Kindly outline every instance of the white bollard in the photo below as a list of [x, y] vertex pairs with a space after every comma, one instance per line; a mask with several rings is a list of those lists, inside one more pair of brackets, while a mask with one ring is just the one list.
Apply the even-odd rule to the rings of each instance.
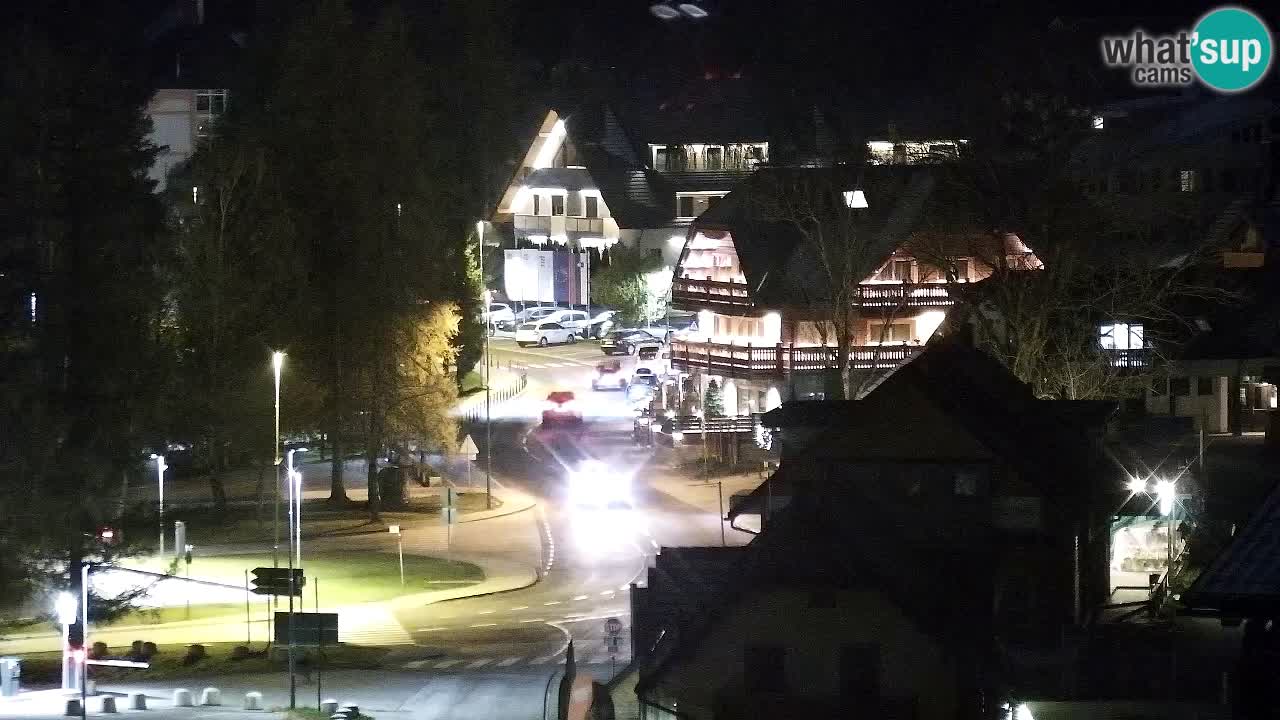
[[354, 704], [347, 704], [342, 706], [340, 712], [350, 718], [356, 718], [360, 715], [358, 706]]
[[117, 713], [116, 698], [113, 696], [107, 695], [101, 698], [101, 712], [105, 714], [110, 713]]
[[91, 679], [86, 681], [86, 695], [93, 696], [97, 694], [96, 681]]
[[220, 692], [219, 688], [208, 687], [203, 689], [200, 702], [201, 706], [216, 706], [221, 705]]
[[64, 715], [79, 717], [81, 714], [81, 706], [79, 698], [70, 698], [66, 700]]
[[244, 710], [263, 710], [262, 693], [256, 691], [252, 691], [245, 694], [244, 703]]
[[132, 692], [128, 694], [129, 702], [129, 710], [147, 710], [147, 698], [144, 692]]
[[323, 700], [320, 704], [320, 713], [323, 715], [332, 715], [336, 713], [338, 708], [338, 700], [331, 698]]
[[173, 691], [173, 698], [172, 705], [175, 707], [193, 707], [193, 699], [192, 692], [188, 689], [180, 688]]

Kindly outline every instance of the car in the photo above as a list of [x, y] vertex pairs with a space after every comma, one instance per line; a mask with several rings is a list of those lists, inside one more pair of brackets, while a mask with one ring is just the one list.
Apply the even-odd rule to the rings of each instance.
[[589, 319], [586, 311], [573, 310], [560, 310], [546, 315], [539, 319], [544, 322], [556, 322], [567, 328], [573, 329], [580, 338], [585, 339], [589, 336]]
[[626, 391], [626, 400], [634, 407], [643, 407], [647, 406], [657, 391], [660, 382], [657, 377], [651, 374], [641, 374], [634, 376]]
[[624, 329], [610, 332], [601, 339], [600, 346], [603, 353], [607, 355], [621, 354], [634, 355], [639, 344], [646, 343], [660, 342], [660, 338], [644, 330], [638, 329]]
[[490, 303], [487, 310], [481, 313], [481, 320], [487, 328], [490, 335], [494, 335], [496, 331], [505, 326], [512, 326], [507, 329], [514, 329], [513, 325], [515, 313], [509, 305], [502, 303]]
[[519, 346], [524, 347], [535, 344], [542, 347], [555, 343], [574, 343], [579, 339], [576, 329], [566, 327], [557, 322], [546, 320], [523, 323], [517, 327], [515, 339]]
[[670, 374], [670, 350], [663, 344], [656, 342], [652, 343], [645, 343], [638, 345], [636, 353], [638, 372], [640, 368], [648, 368], [655, 374], [661, 376]]
[[548, 395], [542, 414], [542, 423], [546, 425], [569, 424], [574, 425], [583, 423], [583, 416], [576, 400], [575, 394], [571, 391], [554, 391]]
[[616, 323], [618, 313], [614, 310], [604, 310], [596, 313], [589, 321], [589, 336], [599, 339], [603, 337], [612, 330]]
[[567, 483], [570, 500], [574, 505], [605, 508], [618, 505], [632, 506], [631, 486], [632, 479], [629, 473], [619, 471], [610, 468], [600, 461], [592, 458], [586, 458], [566, 465]]
[[639, 381], [647, 383], [649, 378], [656, 379], [656, 373], [652, 368], [644, 366], [638, 366], [633, 372], [632, 383]]
[[625, 390], [628, 384], [627, 380], [622, 371], [621, 364], [617, 359], [598, 364], [592, 382], [592, 389], [596, 391], [603, 389], [610, 389]]

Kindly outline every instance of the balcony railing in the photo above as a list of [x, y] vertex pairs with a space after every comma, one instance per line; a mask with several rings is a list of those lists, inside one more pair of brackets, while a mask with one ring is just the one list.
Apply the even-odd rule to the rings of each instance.
[[752, 301], [746, 285], [742, 283], [737, 283], [679, 278], [672, 283], [672, 301], [679, 306], [683, 305], [685, 309], [700, 309], [709, 306], [748, 308], [752, 306]]
[[[738, 345], [703, 342], [673, 341], [671, 361], [674, 367], [685, 371], [700, 370], [713, 374], [735, 377], [778, 376], [794, 373], [820, 372], [839, 369], [838, 349], [830, 346], [796, 346], [779, 344], [768, 346]], [[921, 352], [922, 346], [885, 345], [881, 346], [854, 346], [850, 353], [850, 366], [856, 369], [892, 369]]]
[[602, 236], [604, 232], [604, 218], [589, 218], [566, 216], [516, 215], [514, 219], [514, 226], [519, 235], [524, 235], [540, 233], [549, 235], [560, 234], [588, 234], [594, 236]]
[[1139, 348], [1137, 349], [1107, 349], [1103, 351], [1110, 359], [1112, 366], [1118, 368], [1150, 368], [1153, 361], [1153, 350], [1149, 348]]
[[858, 291], [855, 297], [855, 305], [862, 307], [940, 307], [954, 304], [946, 284], [940, 283], [866, 283], [858, 285]]

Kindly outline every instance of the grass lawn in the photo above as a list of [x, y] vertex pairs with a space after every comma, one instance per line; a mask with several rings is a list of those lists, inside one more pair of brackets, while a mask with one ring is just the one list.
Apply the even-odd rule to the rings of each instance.
[[[240, 659], [232, 659], [232, 649], [241, 643], [206, 643], [207, 658], [187, 665], [184, 661], [187, 651], [187, 645], [160, 645], [158, 654], [151, 659], [151, 667], [147, 669], [136, 669], [90, 666], [90, 678], [101, 681], [124, 680], [159, 680], [201, 676], [253, 673], [261, 673], [286, 669], [286, 656], [282, 649], [277, 651], [273, 659], [263, 647], [255, 644], [250, 655]], [[323, 663], [326, 670], [353, 669], [379, 669], [388, 652], [386, 648], [341, 645], [333, 648], [325, 647]], [[37, 685], [55, 685], [60, 681], [59, 666], [59, 652], [30, 653], [23, 657], [22, 672], [24, 684]], [[314, 647], [302, 651], [308, 654], [310, 664], [314, 669], [318, 651]], [[110, 647], [111, 656], [123, 656], [129, 651], [128, 647]]]
[[473, 370], [465, 374], [462, 379], [459, 394], [461, 396], [465, 396], [483, 389], [483, 378], [480, 372]]
[[[319, 581], [320, 605], [325, 606], [352, 604], [384, 600], [404, 594], [468, 585], [483, 580], [483, 572], [476, 565], [437, 558], [405, 555], [404, 560], [406, 585], [401, 586], [397, 554], [391, 553], [346, 551], [307, 555], [304, 549], [303, 564], [308, 578], [304, 592], [309, 605], [314, 595], [315, 582]], [[192, 565], [192, 577], [241, 586], [244, 582], [244, 572], [254, 567], [272, 567], [272, 556], [268, 553], [209, 557], [195, 556]], [[165, 610], [171, 620], [183, 619], [186, 609], [179, 607]], [[146, 569], [148, 562], [140, 563]]]
[[[437, 497], [411, 498], [409, 508], [381, 512], [381, 522], [371, 522], [367, 510], [360, 506], [333, 510], [325, 500], [304, 501], [302, 530], [304, 542], [316, 538], [370, 533], [385, 533], [390, 524], [407, 524], [425, 514], [439, 516], [441, 500]], [[253, 509], [240, 508], [217, 513], [210, 509], [193, 512], [166, 512], [166, 518], [186, 521], [189, 542], [197, 546], [260, 542], [270, 544], [274, 533], [270, 504], [266, 504], [261, 521], [256, 517]], [[460, 514], [486, 510], [484, 492], [465, 492], [457, 495], [456, 506]], [[493, 506], [496, 510], [503, 503], [497, 498], [493, 498]], [[288, 525], [283, 516], [280, 524]]]

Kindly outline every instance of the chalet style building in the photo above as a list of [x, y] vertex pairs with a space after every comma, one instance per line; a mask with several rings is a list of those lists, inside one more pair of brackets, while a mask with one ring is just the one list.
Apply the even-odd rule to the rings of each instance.
[[979, 232], [942, 234], [928, 231], [925, 220], [931, 204], [941, 201], [936, 164], [922, 163], [871, 165], [856, 171], [844, 167], [763, 169], [691, 225], [673, 277], [672, 304], [677, 309], [699, 313], [697, 336], [672, 342], [672, 367], [724, 387], [725, 414], [764, 412], [789, 399], [822, 399], [830, 390], [831, 372], [838, 367], [837, 343], [832, 330], [831, 277], [812, 237], [807, 240], [795, 221], [780, 211], [779, 197], [799, 192], [809, 201], [843, 204], [829, 241], [847, 245], [856, 285], [851, 294], [852, 334], [850, 365], [856, 370], [882, 374], [917, 354], [942, 323], [958, 289], [988, 277], [995, 267], [1031, 272], [1042, 268], [1041, 261], [1013, 234], [997, 238]]

